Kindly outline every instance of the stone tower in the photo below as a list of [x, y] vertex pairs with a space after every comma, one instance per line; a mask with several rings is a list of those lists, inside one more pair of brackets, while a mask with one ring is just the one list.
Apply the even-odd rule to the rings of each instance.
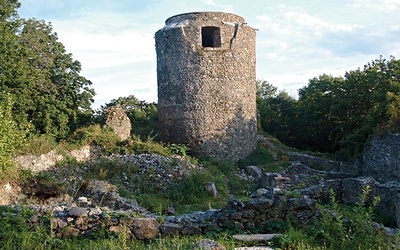
[[195, 154], [225, 160], [237, 161], [247, 156], [255, 149], [257, 133], [256, 110], [256, 58], [255, 49], [256, 31], [247, 25], [242, 17], [230, 13], [214, 12], [196, 12], [182, 14], [170, 17], [165, 22], [166, 26], [155, 33], [157, 60], [159, 125], [159, 136], [162, 141], [189, 145]]

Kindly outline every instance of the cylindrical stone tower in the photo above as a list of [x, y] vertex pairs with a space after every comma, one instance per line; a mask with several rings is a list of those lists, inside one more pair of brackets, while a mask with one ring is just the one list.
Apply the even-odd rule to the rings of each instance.
[[166, 26], [155, 33], [157, 60], [159, 129], [159, 136], [162, 141], [189, 145], [198, 156], [207, 156], [218, 159], [237, 161], [247, 156], [255, 149], [257, 134], [256, 109], [256, 58], [255, 49], [256, 31], [247, 25], [242, 17], [230, 13], [214, 12], [193, 12], [174, 16], [166, 19]]

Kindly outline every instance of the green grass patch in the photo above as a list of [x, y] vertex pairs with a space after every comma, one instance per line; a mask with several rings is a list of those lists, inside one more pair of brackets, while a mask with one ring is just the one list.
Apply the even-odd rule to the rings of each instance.
[[239, 167], [243, 167], [251, 165], [260, 166], [264, 165], [269, 164], [275, 161], [274, 157], [270, 149], [266, 143], [264, 142], [260, 142], [257, 146], [257, 148], [247, 157], [239, 162]]

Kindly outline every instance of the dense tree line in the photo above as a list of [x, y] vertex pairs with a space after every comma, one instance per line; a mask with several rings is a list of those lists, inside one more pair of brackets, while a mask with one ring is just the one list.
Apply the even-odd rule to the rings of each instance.
[[92, 116], [91, 104], [95, 94], [94, 90], [90, 88], [91, 82], [80, 75], [81, 65], [79, 61], [73, 60], [72, 55], [66, 52], [64, 45], [58, 41], [57, 33], [53, 32], [51, 24], [33, 19], [23, 19], [18, 16], [17, 9], [21, 6], [17, 0], [0, 0], [0, 96], [10, 95], [13, 101], [12, 116], [19, 124], [32, 124], [34, 128], [30, 131], [37, 134], [46, 133], [60, 139], [65, 138], [76, 128], [82, 125], [88, 117]]
[[261, 129], [278, 137], [282, 142], [300, 149], [305, 149], [323, 152], [336, 153], [341, 159], [348, 159], [357, 155], [363, 150], [364, 145], [372, 135], [389, 131], [398, 132], [400, 127], [400, 121], [399, 117], [400, 111], [400, 61], [392, 57], [388, 60], [381, 57], [365, 65], [362, 69], [352, 70], [345, 73], [344, 77], [335, 77], [324, 74], [310, 80], [307, 86], [300, 89], [298, 99], [291, 97], [284, 91], [278, 93], [276, 88], [264, 81], [258, 81], [257, 101], [259, 113], [259, 125]]

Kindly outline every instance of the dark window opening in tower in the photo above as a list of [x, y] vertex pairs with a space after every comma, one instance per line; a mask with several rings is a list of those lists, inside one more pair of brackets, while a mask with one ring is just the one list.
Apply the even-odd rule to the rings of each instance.
[[221, 47], [220, 28], [218, 27], [208, 26], [206, 27], [202, 27], [202, 46], [205, 47]]

